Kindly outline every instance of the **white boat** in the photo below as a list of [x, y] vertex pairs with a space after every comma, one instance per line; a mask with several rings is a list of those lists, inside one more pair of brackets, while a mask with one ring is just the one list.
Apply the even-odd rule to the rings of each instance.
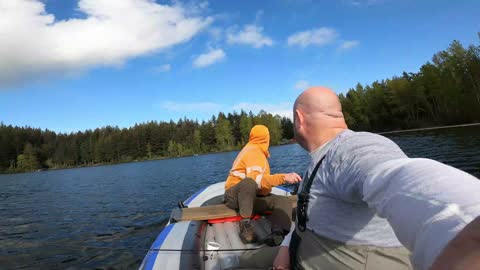
[[[226, 269], [234, 267], [238, 264], [240, 256], [248, 250], [258, 248], [260, 244], [244, 244], [239, 237], [239, 229], [238, 222], [225, 222], [210, 224], [206, 221], [183, 221], [177, 222], [171, 219], [152, 245], [141, 264], [140, 269], [166, 269], [170, 270], [179, 269], [196, 269], [215, 270]], [[184, 205], [188, 207], [198, 207], [219, 204], [223, 203], [224, 188], [225, 182], [221, 182], [209, 186], [197, 192], [185, 201]], [[267, 218], [263, 217], [253, 222], [259, 241], [267, 237], [270, 232], [270, 223]], [[290, 196], [290, 190], [283, 187], [276, 187], [271, 190], [273, 194], [285, 196]]]

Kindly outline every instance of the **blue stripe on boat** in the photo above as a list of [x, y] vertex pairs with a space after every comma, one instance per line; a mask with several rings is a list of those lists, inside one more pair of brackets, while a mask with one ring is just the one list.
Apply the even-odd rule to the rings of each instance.
[[[170, 232], [173, 228], [174, 224], [170, 224], [165, 227], [152, 245], [151, 249], [159, 249]], [[144, 269], [150, 270], [153, 269], [158, 253], [158, 251], [149, 251], [152, 253], [149, 255]]]
[[198, 191], [190, 197], [183, 203], [188, 206], [190, 202], [194, 199], [208, 187], [206, 187], [202, 188], [202, 189]]
[[276, 186], [276, 188], [280, 189], [287, 192], [291, 192], [292, 190], [286, 187], [282, 186]]
[[[168, 224], [162, 231], [155, 241], [152, 246], [152, 249], [159, 249], [163, 243], [165, 239], [173, 228], [174, 224]], [[150, 251], [150, 254], [146, 263], [144, 269], [150, 270], [153, 269], [158, 253], [158, 251]], [[188, 204], [206, 189], [208, 187], [205, 187], [198, 191], [190, 197], [183, 203], [188, 206]]]

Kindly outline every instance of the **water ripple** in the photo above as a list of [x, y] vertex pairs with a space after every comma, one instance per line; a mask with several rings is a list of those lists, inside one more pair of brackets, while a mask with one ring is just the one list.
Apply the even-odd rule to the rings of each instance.
[[[123, 269], [136, 268], [141, 262], [145, 253], [168, 220], [169, 212], [179, 200], [183, 200], [204, 186], [225, 180], [226, 174], [238, 152], [224, 153], [156, 161], [141, 162], [117, 165], [10, 175], [0, 175], [0, 262], [4, 268], [33, 269], [43, 268], [62, 269], [89, 269], [93, 268]], [[408, 156], [432, 158], [459, 168], [480, 177], [480, 130], [477, 126], [467, 128], [396, 135], [388, 135], [391, 139], [398, 143]], [[308, 155], [297, 144], [271, 148], [271, 173], [294, 171], [302, 175], [308, 163]]]

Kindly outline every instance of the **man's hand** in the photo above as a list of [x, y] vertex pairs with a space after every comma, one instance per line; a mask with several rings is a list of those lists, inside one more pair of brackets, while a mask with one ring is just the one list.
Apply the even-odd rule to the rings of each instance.
[[284, 270], [289, 269], [290, 258], [289, 257], [289, 248], [286, 246], [281, 246], [274, 261], [273, 265], [273, 269], [276, 270]]
[[436, 259], [430, 270], [456, 269], [467, 270], [480, 269], [480, 217], [478, 217], [470, 223], [451, 240]]
[[285, 183], [291, 184], [295, 184], [301, 181], [302, 180], [300, 176], [296, 173], [292, 172], [292, 173], [285, 174], [284, 179]]

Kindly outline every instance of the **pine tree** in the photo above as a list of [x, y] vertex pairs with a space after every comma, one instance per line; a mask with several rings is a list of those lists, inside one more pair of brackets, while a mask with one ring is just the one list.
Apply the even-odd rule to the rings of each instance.
[[39, 168], [39, 166], [34, 149], [30, 143], [26, 143], [24, 149], [23, 154], [18, 155], [17, 160], [17, 169], [20, 171], [31, 171], [35, 170]]
[[233, 145], [233, 141], [232, 128], [230, 123], [223, 113], [219, 113], [217, 120], [217, 123], [215, 127], [215, 136], [217, 143], [217, 149], [222, 151], [231, 149]]

